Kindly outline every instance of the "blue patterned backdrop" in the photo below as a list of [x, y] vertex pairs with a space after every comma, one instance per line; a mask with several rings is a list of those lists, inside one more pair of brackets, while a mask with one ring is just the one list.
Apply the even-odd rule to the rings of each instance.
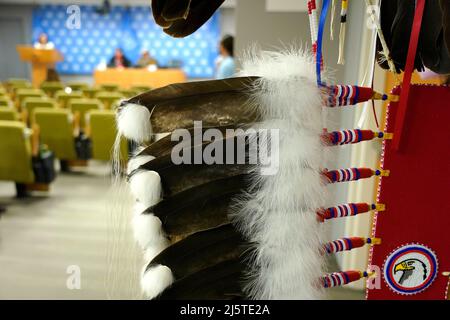
[[47, 33], [49, 38], [62, 53], [66, 59], [62, 62], [57, 64], [57, 71], [62, 74], [91, 74], [100, 62], [109, 60], [112, 56], [115, 48], [120, 47], [124, 50], [125, 54], [132, 62], [136, 62], [142, 49], [148, 49], [161, 66], [166, 66], [173, 61], [181, 61], [183, 69], [189, 77], [212, 77], [214, 73], [214, 61], [218, 54], [217, 45], [220, 36], [219, 13], [215, 14], [208, 22], [192, 35], [182, 39], [172, 38], [165, 34], [152, 18], [150, 7], [139, 6], [133, 7], [113, 6], [111, 12], [106, 15], [100, 15], [95, 12], [95, 6], [80, 6], [81, 12], [81, 29], [68, 29], [65, 22], [69, 16], [66, 12], [68, 6], [60, 5], [43, 5], [35, 8], [33, 12], [33, 39], [37, 39], [41, 32]]

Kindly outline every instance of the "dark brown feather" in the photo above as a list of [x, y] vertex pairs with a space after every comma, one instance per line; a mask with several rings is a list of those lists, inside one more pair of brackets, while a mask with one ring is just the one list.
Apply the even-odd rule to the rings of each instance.
[[165, 0], [164, 8], [163, 9], [161, 13], [162, 17], [167, 21], [171, 21], [180, 19], [184, 20], [187, 18], [190, 11], [191, 0]]
[[255, 109], [250, 106], [249, 99], [250, 92], [255, 84], [256, 77], [239, 77], [230, 79], [190, 82], [175, 84], [152, 90], [124, 101], [122, 105], [129, 103], [135, 103], [140, 104], [148, 108], [152, 113], [151, 120], [154, 133], [162, 133], [171, 132], [176, 129], [181, 128], [192, 128], [194, 125], [194, 121], [202, 121], [202, 125], [214, 127], [227, 125], [236, 126], [242, 123], [252, 123], [258, 120], [259, 117]]
[[[190, 146], [183, 149], [183, 154], [190, 154], [191, 163], [181, 164], [174, 164], [171, 152], [172, 145], [168, 141], [164, 141], [159, 148], [148, 147], [143, 153], [152, 153], [156, 150], [158, 157], [142, 165], [137, 169], [130, 173], [130, 177], [142, 170], [150, 170], [158, 172], [161, 178], [163, 189], [164, 198], [170, 197], [180, 192], [211, 181], [241, 174], [247, 174], [253, 169], [254, 165], [250, 165], [248, 160], [248, 146], [245, 132], [242, 134], [234, 130], [226, 139], [219, 139], [212, 142], [206, 142], [202, 141], [201, 144]], [[207, 145], [212, 148], [213, 146], [217, 150], [223, 150], [221, 157], [217, 157], [217, 163], [211, 164], [207, 164], [203, 162], [203, 157], [201, 163], [193, 163], [195, 151], [202, 156]], [[239, 162], [237, 155], [243, 151], [245, 152], [243, 161]], [[238, 143], [243, 143], [242, 150], [239, 150]], [[233, 150], [232, 154], [228, 154], [229, 150]], [[171, 137], [166, 137], [161, 140], [166, 140]], [[233, 149], [226, 148], [233, 145]]]
[[152, 213], [160, 219], [164, 230], [170, 238], [181, 236], [185, 236], [200, 231], [216, 227], [229, 222], [228, 216], [231, 204], [234, 198], [239, 194], [247, 187], [248, 179], [248, 175], [238, 175], [227, 178], [215, 180], [186, 190], [171, 197], [163, 200], [154, 206], [146, 210], [143, 214]]
[[200, 300], [222, 300], [243, 299], [244, 297], [242, 290], [242, 280], [245, 264], [238, 259], [224, 261], [213, 266], [192, 274], [191, 275], [176, 281], [160, 295], [157, 299], [162, 300], [179, 300], [183, 299]]
[[163, 28], [168, 27], [173, 23], [170, 21], [165, 20], [162, 15], [162, 10], [163, 12], [166, 0], [152, 0], [151, 3], [152, 13], [156, 23]]
[[185, 37], [193, 33], [201, 27], [205, 23], [209, 20], [214, 13], [220, 6], [225, 0], [192, 0], [190, 8], [189, 13], [186, 19], [178, 19], [173, 22], [169, 27], [164, 28], [164, 32], [172, 36], [172, 37], [181, 38]]
[[223, 261], [240, 258], [245, 250], [245, 246], [241, 237], [231, 224], [226, 224], [215, 228], [209, 229], [195, 233], [174, 244], [167, 248], [158, 255], [148, 264], [147, 269], [155, 265], [164, 265], [170, 268], [175, 278], [180, 279], [214, 265]]
[[[151, 144], [137, 154], [135, 156], [144, 155], [151, 155], [156, 158], [164, 156], [171, 153], [173, 147], [179, 143], [179, 141], [172, 141], [171, 135], [168, 135]], [[248, 128], [249, 124], [238, 124], [237, 126], [233, 125], [219, 126], [211, 127], [213, 126], [202, 126], [202, 130], [194, 130], [194, 128], [186, 128], [189, 132], [192, 142], [199, 140], [204, 144], [208, 144], [209, 142], [201, 140], [206, 130], [213, 128], [218, 130], [222, 133], [224, 138], [226, 138], [228, 134], [227, 129], [231, 129], [235, 130], [238, 128], [245, 130]]]

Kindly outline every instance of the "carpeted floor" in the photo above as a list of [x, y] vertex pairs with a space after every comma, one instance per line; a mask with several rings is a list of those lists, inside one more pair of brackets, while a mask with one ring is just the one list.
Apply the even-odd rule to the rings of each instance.
[[[6, 206], [7, 211], [0, 215], [0, 299], [135, 299], [140, 298], [138, 286], [139, 271], [142, 265], [141, 255], [133, 243], [129, 230], [125, 227], [127, 217], [117, 218], [118, 211], [109, 209], [118, 204], [118, 194], [110, 192], [111, 180], [108, 166], [99, 163], [91, 162], [88, 167], [76, 170], [71, 173], [60, 174], [52, 185], [49, 193], [36, 193], [31, 197], [23, 200], [15, 199], [14, 184], [7, 182], [0, 182], [0, 206]], [[363, 292], [342, 288], [330, 290], [330, 299], [364, 299]], [[76, 288], [79, 282], [80, 289]]]

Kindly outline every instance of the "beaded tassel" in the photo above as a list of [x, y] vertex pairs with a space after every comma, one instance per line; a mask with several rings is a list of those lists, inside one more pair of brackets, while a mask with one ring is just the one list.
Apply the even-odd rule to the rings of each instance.
[[317, 214], [319, 218], [322, 222], [326, 220], [343, 217], [354, 216], [359, 214], [368, 212], [372, 210], [376, 210], [377, 212], [386, 210], [384, 204], [379, 204], [357, 203], [348, 203], [340, 205], [331, 207], [326, 209], [318, 210]]
[[340, 27], [339, 40], [339, 52], [338, 61], [337, 63], [342, 65], [345, 63], [344, 54], [345, 40], [346, 26], [347, 12], [348, 4], [348, 0], [342, 0], [341, 7]]
[[373, 275], [375, 273], [371, 272], [362, 271], [358, 271], [350, 270], [352, 271], [347, 271], [337, 272], [326, 275], [322, 277], [322, 284], [324, 288], [329, 288], [333, 287], [340, 286], [356, 281], [364, 277], [368, 277]]
[[368, 141], [376, 138], [385, 139], [392, 139], [392, 134], [388, 133], [380, 132], [375, 132], [371, 130], [351, 129], [347, 130], [335, 131], [328, 133], [324, 134], [325, 140], [332, 145], [341, 145], [358, 143], [362, 141]]
[[361, 179], [369, 178], [373, 176], [389, 176], [389, 170], [384, 170], [376, 169], [378, 170], [373, 170], [369, 168], [348, 168], [346, 169], [342, 169], [326, 171], [325, 170], [323, 174], [328, 178], [330, 184], [331, 183], [353, 181]]
[[394, 95], [382, 94], [375, 92], [372, 88], [368, 87], [364, 87], [353, 85], [335, 85], [327, 87], [328, 91], [328, 99], [325, 104], [329, 107], [335, 107], [353, 105], [371, 100], [379, 100], [398, 101], [398, 96]]
[[381, 239], [377, 238], [349, 237], [351, 238], [343, 238], [332, 241], [324, 245], [324, 251], [328, 254], [344, 251], [349, 251], [355, 248], [363, 247], [366, 244], [376, 245], [381, 243]]

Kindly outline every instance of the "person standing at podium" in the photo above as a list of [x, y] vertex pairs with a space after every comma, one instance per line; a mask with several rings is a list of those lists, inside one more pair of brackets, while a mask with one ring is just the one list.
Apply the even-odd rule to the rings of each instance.
[[108, 67], [111, 68], [126, 68], [131, 66], [131, 63], [129, 59], [125, 57], [124, 53], [123, 52], [120, 48], [117, 48], [115, 51], [114, 55], [110, 60], [108, 64]]
[[48, 38], [47, 34], [43, 33], [41, 33], [38, 38], [38, 41], [34, 44], [34, 48], [37, 49], [43, 49], [50, 50], [55, 48], [54, 44], [48, 40]]

